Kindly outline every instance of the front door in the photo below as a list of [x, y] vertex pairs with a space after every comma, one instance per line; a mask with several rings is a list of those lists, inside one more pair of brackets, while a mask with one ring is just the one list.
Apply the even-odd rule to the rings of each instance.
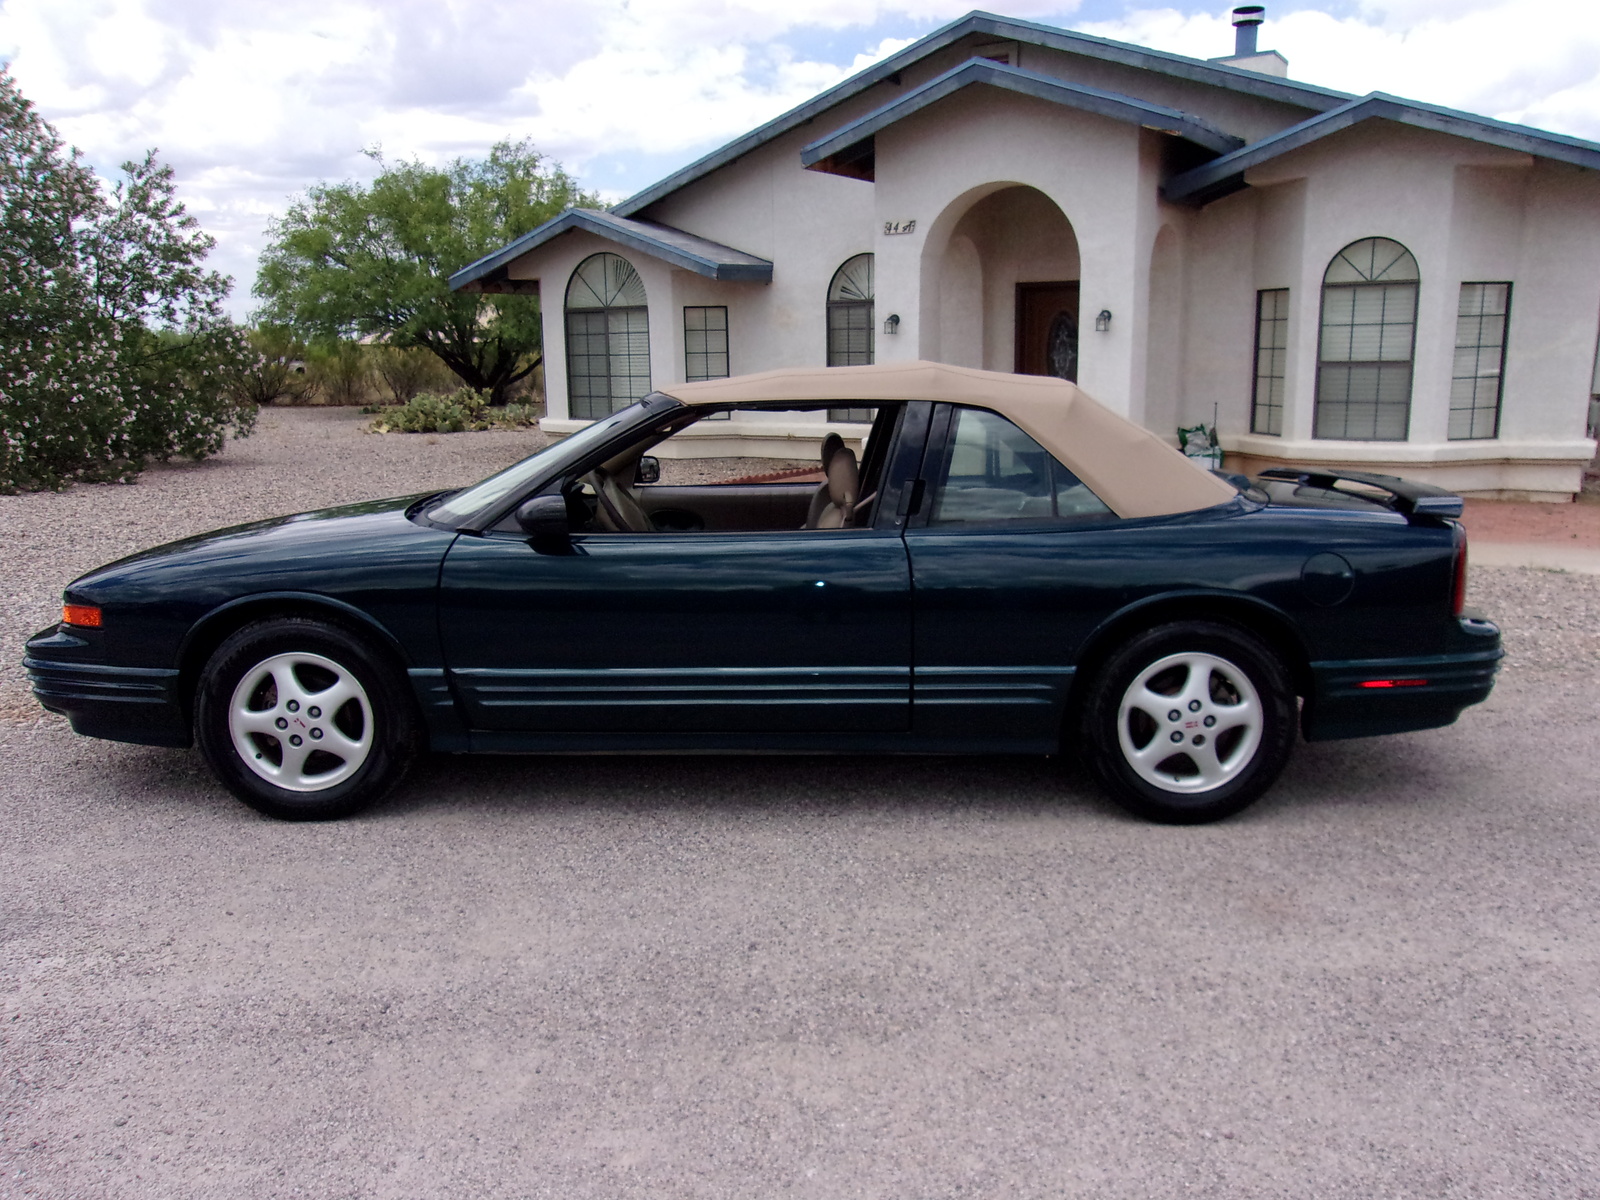
[[1017, 309], [1016, 371], [1021, 374], [1048, 375], [1076, 382], [1078, 374], [1079, 325], [1079, 281], [1045, 283], [1023, 283], [1017, 285]]
[[441, 580], [441, 631], [451, 680], [475, 730], [597, 734], [857, 733], [907, 731], [910, 719], [910, 580], [905, 546], [897, 531], [863, 529], [766, 532], [589, 533], [573, 537], [572, 554], [545, 553], [520, 534], [497, 532], [459, 538], [446, 557]]
[[[897, 430], [898, 405], [883, 408], [868, 444], [859, 484], [878, 500], [863, 526], [824, 528], [804, 512], [812, 488], [797, 484], [801, 505], [793, 513], [744, 487], [732, 497], [754, 503], [749, 512], [730, 514], [718, 485], [682, 485], [669, 489], [690, 521], [659, 522], [652, 531], [601, 532], [589, 521], [565, 543], [528, 537], [511, 522], [458, 538], [445, 558], [440, 581], [441, 634], [450, 680], [474, 730], [503, 736], [487, 741], [508, 748], [537, 748], [542, 733], [569, 747], [578, 733], [625, 746], [703, 744], [707, 734], [727, 745], [769, 744], [787, 734], [800, 746], [808, 735], [878, 736], [909, 731], [911, 722], [911, 579], [896, 488], [878, 485], [907, 477], [921, 457], [929, 406], [911, 405]], [[701, 507], [696, 496], [724, 506]]]

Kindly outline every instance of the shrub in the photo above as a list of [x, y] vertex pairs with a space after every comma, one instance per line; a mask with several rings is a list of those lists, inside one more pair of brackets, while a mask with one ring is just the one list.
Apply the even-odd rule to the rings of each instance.
[[442, 433], [522, 428], [537, 425], [539, 414], [534, 405], [510, 404], [500, 408], [491, 408], [485, 396], [471, 388], [463, 387], [448, 395], [425, 393], [416, 396], [404, 404], [385, 409], [369, 427], [371, 432]]
[[369, 357], [374, 371], [395, 404], [404, 404], [425, 391], [438, 392], [457, 383], [456, 377], [429, 351], [418, 348], [403, 348], [387, 345], [376, 345], [369, 348]]
[[306, 349], [287, 329], [263, 324], [246, 332], [249, 352], [231, 366], [230, 386], [238, 396], [257, 405], [300, 402], [314, 384], [307, 376], [303, 365]]
[[124, 178], [108, 194], [0, 69], [0, 416], [0, 491], [59, 487], [74, 479], [132, 479], [150, 458], [202, 457], [219, 449], [228, 434], [248, 434], [257, 408], [237, 387], [237, 368], [253, 354], [240, 331], [221, 312], [231, 281], [202, 267], [213, 242], [176, 200], [173, 173], [152, 155], [123, 165]]
[[340, 341], [331, 345], [314, 346], [307, 357], [307, 373], [309, 378], [310, 402], [342, 406], [363, 404], [367, 400], [371, 378], [365, 347], [356, 342]]

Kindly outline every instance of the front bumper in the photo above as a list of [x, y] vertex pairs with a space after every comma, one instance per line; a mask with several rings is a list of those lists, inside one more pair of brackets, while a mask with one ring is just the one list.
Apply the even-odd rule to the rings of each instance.
[[1473, 614], [1459, 618], [1458, 652], [1432, 656], [1312, 662], [1313, 689], [1302, 711], [1302, 730], [1307, 741], [1333, 740], [1435, 728], [1454, 723], [1462, 710], [1489, 697], [1504, 653], [1498, 626]]
[[82, 660], [89, 645], [85, 640], [58, 626], [36, 634], [27, 642], [24, 663], [34, 694], [45, 709], [66, 715], [77, 733], [111, 740], [183, 748], [192, 744], [192, 732], [181, 699], [177, 669], [112, 666]]

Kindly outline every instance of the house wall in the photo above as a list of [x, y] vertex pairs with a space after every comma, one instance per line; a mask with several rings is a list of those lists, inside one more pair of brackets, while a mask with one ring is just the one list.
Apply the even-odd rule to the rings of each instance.
[[[564, 301], [569, 279], [580, 263], [594, 253], [623, 251], [616, 244], [585, 231], [573, 231], [509, 265], [508, 276], [515, 280], [536, 280], [540, 287], [547, 408], [550, 417], [565, 419], [568, 415], [567, 365]], [[666, 309], [673, 292], [675, 268], [650, 256], [624, 251], [620, 254], [637, 269], [645, 286], [649, 315], [652, 384], [660, 381], [676, 359], [681, 371], [681, 318], [675, 335]]]
[[[1224, 413], [1223, 440], [1243, 470], [1273, 461], [1325, 462], [1392, 470], [1475, 493], [1555, 498], [1576, 492], [1593, 446], [1583, 438], [1583, 412], [1600, 308], [1600, 245], [1592, 226], [1600, 184], [1585, 172], [1453, 137], [1385, 122], [1369, 122], [1285, 156], [1247, 174], [1254, 205], [1234, 196], [1204, 210], [1198, 223], [1211, 265], [1224, 274], [1191, 293], [1190, 310], [1231, 358], [1209, 382], [1195, 381], [1196, 396], [1210, 391]], [[1313, 438], [1322, 278], [1332, 257], [1348, 243], [1372, 236], [1393, 238], [1413, 252], [1420, 269], [1410, 428], [1405, 442], [1350, 442]], [[1448, 417], [1460, 284], [1506, 280], [1514, 284], [1500, 434], [1496, 439], [1450, 441]], [[1291, 287], [1290, 346], [1282, 438], [1248, 433], [1254, 288]], [[1254, 207], [1254, 280], [1247, 296], [1223, 263], [1229, 246], [1245, 245], [1241, 218]], [[1201, 291], [1228, 314], [1203, 310]]]
[[[971, 88], [878, 134], [875, 197], [878, 310], [902, 316], [899, 336], [879, 341], [879, 362], [941, 355], [941, 280], [951, 239], [960, 233], [992, 257], [982, 261], [985, 365], [1003, 370], [1011, 367], [1015, 283], [1073, 278], [1071, 248], [1060, 235], [1035, 242], [1030, 262], [1028, 244], [978, 218], [961, 229], [963, 219], [983, 202], [1011, 187], [1035, 188], [1063, 214], [1076, 243], [1081, 311], [1088, 314], [1106, 308], [1132, 315], [1140, 205], [1141, 131], [1124, 123], [1068, 110], [1030, 98]], [[1131, 319], [1107, 334], [1082, 334], [1079, 382], [1109, 406], [1126, 413], [1131, 400], [1133, 327]], [[916, 219], [916, 231], [908, 235], [884, 235], [885, 221]], [[1045, 227], [1034, 205], [1031, 232]]]
[[[996, 89], [969, 88], [878, 132], [875, 183], [801, 169], [800, 148], [969, 56], [974, 46], [962, 43], [914, 64], [897, 83], [886, 82], [669, 195], [638, 215], [770, 258], [775, 270], [768, 285], [719, 283], [630, 252], [650, 294], [653, 379], [659, 386], [684, 379], [682, 306], [720, 303], [730, 310], [730, 370], [736, 374], [826, 361], [826, 289], [840, 263], [860, 252], [875, 254], [878, 361], [927, 358], [1000, 370], [1014, 368], [1017, 283], [1080, 280], [1080, 383], [1106, 404], [1170, 438], [1178, 425], [1217, 420], [1235, 466], [1313, 461], [1393, 470], [1482, 494], [1566, 496], [1576, 489], [1591, 448], [1583, 428], [1600, 312], [1600, 175], [1446, 135], [1380, 121], [1367, 122], [1275, 159], [1248, 173], [1249, 188], [1197, 210], [1165, 204], [1159, 190], [1177, 142], [1167, 135]], [[1421, 273], [1409, 437], [1403, 442], [1348, 442], [1313, 439], [1322, 274], [1341, 247], [1373, 235], [1393, 238], [1414, 253]], [[1514, 283], [1500, 438], [1466, 443], [1446, 437], [1459, 284], [1500, 280]], [[1243, 136], [1258, 137], [1306, 115], [1294, 106], [1043, 48], [1023, 46], [1021, 66], [1187, 109]], [[1283, 436], [1250, 433], [1256, 292], [1282, 286], [1291, 290]], [[562, 303], [568, 274], [587, 254], [614, 247], [594, 235], [573, 233], [516, 263], [513, 276], [540, 280], [548, 316], [547, 379], [553, 418], [566, 415]], [[1094, 314], [1112, 312], [1110, 332], [1094, 332]], [[897, 336], [880, 332], [891, 312], [901, 317]], [[916, 232], [890, 235], [885, 226], [910, 221]]]

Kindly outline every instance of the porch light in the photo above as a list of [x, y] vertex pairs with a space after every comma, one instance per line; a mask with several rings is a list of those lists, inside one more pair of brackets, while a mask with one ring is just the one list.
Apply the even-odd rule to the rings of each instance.
[[1108, 332], [1112, 321], [1112, 312], [1108, 309], [1102, 309], [1095, 318], [1094, 327], [1096, 332]]
[[893, 335], [897, 334], [901, 319], [898, 314], [890, 314], [885, 320], [883, 326], [883, 333], [886, 335]]

